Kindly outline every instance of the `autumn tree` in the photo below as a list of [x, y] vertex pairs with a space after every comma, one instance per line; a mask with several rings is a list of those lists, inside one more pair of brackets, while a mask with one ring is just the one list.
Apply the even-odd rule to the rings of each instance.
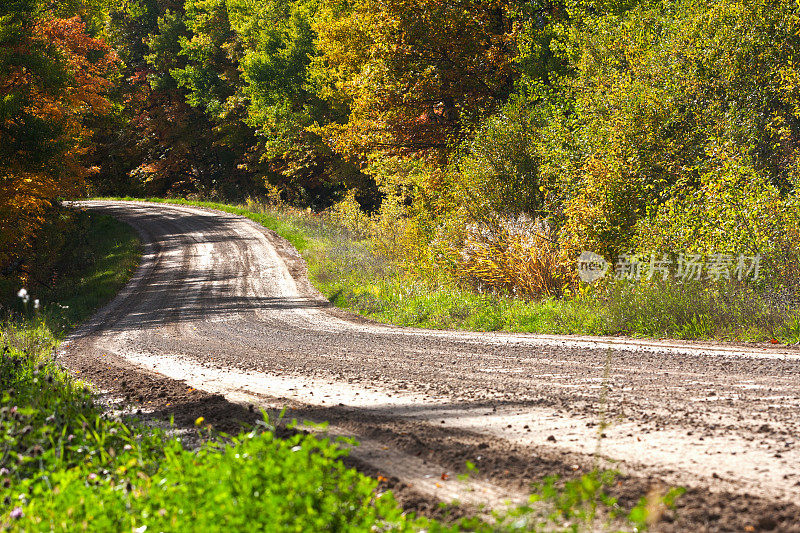
[[226, 171], [218, 164], [217, 149], [213, 146], [212, 126], [205, 115], [187, 102], [186, 93], [169, 72], [186, 64], [181, 54], [181, 39], [190, 34], [185, 25], [182, 1], [140, 1], [116, 5], [108, 15], [108, 35], [123, 59], [122, 75], [118, 89], [114, 96], [118, 104], [118, 115], [105, 127], [100, 148], [105, 154], [100, 173], [92, 182], [93, 190], [106, 193], [114, 191], [164, 195], [213, 194], [217, 179]]
[[349, 121], [321, 128], [322, 134], [340, 151], [356, 156], [370, 153], [444, 155], [473, 130], [482, 115], [495, 109], [510, 94], [515, 78], [514, 58], [517, 53], [514, 37], [517, 30], [514, 19], [516, 5], [507, 0], [458, 0], [450, 3], [430, 0], [409, 0], [388, 2], [381, 0], [358, 0], [354, 2], [328, 2], [313, 26], [319, 31], [318, 45], [321, 55], [315, 66], [316, 74], [326, 95], [350, 109]]
[[55, 18], [34, 0], [21, 0], [0, 6], [0, 151], [0, 266], [25, 254], [33, 236], [43, 222], [48, 211], [60, 198], [72, 196], [81, 191], [86, 177], [93, 169], [86, 167], [93, 118], [109, 112], [107, 94], [113, 84], [110, 78], [116, 68], [116, 56], [102, 40], [88, 36], [84, 23], [77, 17], [66, 19]]

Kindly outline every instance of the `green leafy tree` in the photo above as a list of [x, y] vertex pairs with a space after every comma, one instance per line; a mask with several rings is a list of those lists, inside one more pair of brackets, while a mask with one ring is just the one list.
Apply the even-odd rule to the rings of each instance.
[[312, 130], [316, 126], [342, 121], [344, 114], [326, 99], [315, 83], [309, 68], [317, 54], [317, 31], [311, 26], [319, 11], [316, 0], [258, 2], [253, 0], [227, 0], [231, 26], [243, 48], [240, 64], [242, 78], [241, 95], [247, 106], [246, 123], [257, 131], [260, 139], [260, 161], [267, 164], [270, 171], [266, 179], [281, 188], [290, 201], [321, 206], [329, 205], [345, 187], [369, 188], [368, 182], [355, 166], [346, 162]]

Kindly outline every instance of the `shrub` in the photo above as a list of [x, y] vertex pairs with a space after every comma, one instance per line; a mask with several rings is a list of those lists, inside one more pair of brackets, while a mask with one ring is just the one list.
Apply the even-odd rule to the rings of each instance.
[[345, 229], [354, 236], [363, 238], [369, 236], [372, 231], [372, 219], [361, 208], [360, 204], [356, 201], [354, 192], [350, 192], [343, 200], [335, 204], [327, 210], [327, 214], [333, 224]]
[[463, 281], [479, 289], [508, 293], [523, 297], [532, 298], [562, 295], [566, 287], [572, 282], [573, 276], [567, 265], [562, 259], [558, 245], [547, 221], [531, 219], [520, 215], [517, 219], [499, 218], [495, 224], [473, 224], [468, 227], [467, 235], [455, 261], [455, 274]]
[[755, 284], [777, 296], [785, 296], [795, 300], [797, 284], [800, 278], [800, 206], [796, 193], [784, 194], [755, 169], [751, 158], [726, 152], [721, 148], [712, 162], [710, 170], [703, 175], [699, 187], [672, 198], [659, 207], [652, 219], [642, 221], [639, 225], [635, 246], [641, 250], [659, 253], [673, 253], [677, 251], [709, 255], [719, 253], [734, 255], [744, 254], [761, 257], [760, 281]]

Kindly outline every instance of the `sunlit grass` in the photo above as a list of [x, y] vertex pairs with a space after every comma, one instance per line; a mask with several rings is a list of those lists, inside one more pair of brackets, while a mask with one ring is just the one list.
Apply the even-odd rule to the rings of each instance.
[[756, 293], [742, 288], [685, 284], [611, 283], [597, 287], [585, 294], [570, 297], [527, 300], [494, 293], [481, 293], [462, 287], [443, 276], [433, 279], [422, 279], [410, 276], [376, 251], [371, 241], [357, 236], [323, 216], [303, 211], [251, 202], [246, 206], [233, 206], [219, 203], [164, 199], [147, 200], [213, 208], [247, 217], [275, 231], [294, 245], [307, 262], [311, 281], [333, 304], [384, 323], [425, 328], [549, 334], [602, 335], [625, 335], [637, 337], [721, 340], [797, 342], [800, 338], [800, 316], [794, 311], [774, 309]]

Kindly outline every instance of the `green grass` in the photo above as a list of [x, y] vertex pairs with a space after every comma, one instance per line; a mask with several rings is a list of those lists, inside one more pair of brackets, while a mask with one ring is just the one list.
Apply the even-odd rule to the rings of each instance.
[[[50, 246], [44, 246], [30, 261], [32, 268], [38, 271], [38, 281], [31, 279], [24, 285], [31, 296], [27, 306], [15, 296], [22, 285], [15, 278], [0, 278], [0, 313], [5, 309], [24, 316], [42, 318], [56, 335], [62, 335], [76, 325], [84, 321], [96, 310], [111, 299], [130, 278], [138, 264], [141, 253], [141, 246], [135, 231], [129, 226], [108, 216], [89, 213], [67, 213], [59, 215], [59, 223], [49, 229], [44, 242]], [[52, 282], [48, 287], [42, 283], [41, 276]], [[40, 299], [40, 309], [34, 309], [33, 302]]]
[[90, 260], [91, 270], [82, 272], [78, 271], [68, 274], [57, 289], [44, 295], [45, 303], [58, 303], [68, 308], [60, 317], [66, 319], [65, 327], [70, 327], [83, 321], [101, 306], [109, 301], [130, 278], [138, 265], [141, 252], [141, 248], [137, 235], [131, 227], [108, 216], [88, 214], [92, 221], [87, 237], [86, 245], [92, 250], [93, 256]]
[[422, 279], [409, 276], [375, 251], [369, 239], [359, 238], [325, 217], [291, 209], [267, 206], [254, 202], [239, 206], [208, 202], [150, 198], [146, 201], [173, 203], [213, 208], [247, 217], [275, 231], [293, 244], [307, 261], [311, 282], [335, 305], [385, 323], [426, 328], [551, 334], [626, 335], [637, 337], [719, 340], [760, 341], [775, 339], [784, 342], [800, 342], [800, 315], [797, 311], [776, 305], [767, 296], [748, 288], [718, 284], [644, 283], [610, 283], [590, 287], [582, 293], [569, 298], [528, 301], [495, 294], [482, 294], [463, 288], [441, 276], [436, 279]]
[[51, 354], [57, 340], [42, 323], [38, 325], [5, 325], [0, 338], [0, 381], [2, 391], [0, 410], [0, 530], [21, 531], [131, 531], [146, 526], [149, 531], [238, 531], [257, 530], [280, 531], [370, 531], [375, 527], [398, 532], [427, 528], [427, 521], [406, 516], [390, 495], [377, 493], [377, 482], [343, 466], [340, 459], [346, 452], [334, 442], [301, 433], [286, 439], [277, 438], [268, 424], [224, 441], [208, 435], [200, 450], [185, 450], [179, 438], [129, 422], [109, 419], [94, 402], [91, 393], [64, 373], [52, 360]]

